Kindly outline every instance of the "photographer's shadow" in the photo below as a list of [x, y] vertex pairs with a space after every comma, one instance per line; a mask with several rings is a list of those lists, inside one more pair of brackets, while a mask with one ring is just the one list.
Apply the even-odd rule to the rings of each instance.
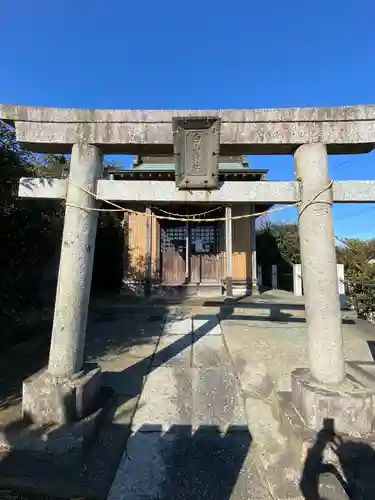
[[[305, 461], [300, 484], [300, 488], [305, 500], [336, 500], [340, 499], [361, 500], [375, 500], [375, 451], [371, 446], [363, 442], [343, 439], [335, 433], [333, 419], [326, 419], [322, 428], [318, 433], [315, 443], [309, 450]], [[324, 453], [327, 447], [331, 449], [336, 459], [333, 463], [324, 460]]]

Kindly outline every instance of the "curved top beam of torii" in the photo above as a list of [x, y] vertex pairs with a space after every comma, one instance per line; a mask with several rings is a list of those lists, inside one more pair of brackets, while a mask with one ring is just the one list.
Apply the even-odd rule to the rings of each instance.
[[326, 144], [330, 154], [366, 153], [375, 148], [375, 105], [365, 105], [334, 107], [219, 110], [115, 110], [34, 107], [14, 105], [0, 105], [0, 119], [14, 123], [18, 141], [32, 150], [40, 152], [69, 153], [74, 142], [83, 141], [100, 146], [104, 154], [172, 154], [173, 148], [172, 117], [196, 117], [217, 116], [221, 118], [220, 151], [222, 155], [247, 154], [292, 154], [300, 144], [321, 142]]

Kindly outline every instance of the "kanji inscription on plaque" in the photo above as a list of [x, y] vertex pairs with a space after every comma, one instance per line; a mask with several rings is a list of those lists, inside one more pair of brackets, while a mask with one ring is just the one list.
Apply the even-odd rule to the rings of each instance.
[[176, 170], [176, 186], [180, 189], [212, 189], [218, 187], [218, 169], [220, 138], [220, 119], [215, 117], [189, 118], [173, 118], [174, 147], [174, 151]]

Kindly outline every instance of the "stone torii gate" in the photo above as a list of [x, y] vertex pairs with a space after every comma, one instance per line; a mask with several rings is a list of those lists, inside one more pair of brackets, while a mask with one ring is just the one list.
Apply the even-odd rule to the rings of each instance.
[[[229, 205], [236, 202], [280, 204], [298, 203], [302, 266], [304, 279], [309, 348], [309, 367], [292, 372], [292, 401], [308, 426], [318, 430], [326, 418], [335, 418], [338, 430], [347, 433], [365, 434], [371, 431], [375, 412], [372, 391], [364, 386], [360, 389], [347, 378], [345, 369], [332, 214], [332, 202], [375, 202], [375, 181], [349, 181], [331, 182], [328, 175], [328, 154], [369, 153], [375, 146], [375, 105], [322, 108], [239, 110], [151, 111], [61, 109], [0, 105], [0, 118], [14, 124], [18, 141], [33, 152], [72, 153], [69, 179], [20, 179], [19, 195], [27, 197], [64, 198], [67, 202], [48, 370], [25, 381], [23, 388], [23, 410], [37, 422], [64, 424], [86, 415], [97, 395], [100, 382], [100, 368], [85, 370], [83, 355], [97, 222], [96, 199], [87, 192], [95, 193], [98, 198], [123, 202], [218, 202]], [[209, 191], [200, 189], [190, 191], [178, 189], [174, 182], [132, 181], [131, 190], [126, 181], [103, 180], [102, 154], [173, 154], [175, 128], [172, 121], [178, 118], [220, 118], [219, 151], [221, 155], [255, 154], [293, 154], [296, 180], [289, 182], [257, 181], [243, 187], [229, 181]], [[68, 399], [73, 402], [68, 409], [64, 401]]]

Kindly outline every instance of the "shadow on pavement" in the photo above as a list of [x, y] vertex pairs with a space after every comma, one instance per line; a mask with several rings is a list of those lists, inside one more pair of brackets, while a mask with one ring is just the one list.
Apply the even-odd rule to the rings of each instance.
[[[368, 342], [367, 340], [367, 344], [373, 360], [375, 361], [375, 341], [373, 341], [369, 340]], [[375, 327], [373, 332], [370, 332], [374, 334], [375, 334]]]
[[[200, 426], [195, 432], [191, 426], [174, 425], [166, 432], [159, 431], [147, 432], [148, 425], [130, 437], [127, 446], [128, 455], [121, 464], [107, 500], [116, 500], [127, 498], [151, 498], [180, 500], [211, 499], [230, 500], [251, 446], [252, 438], [247, 428], [237, 427], [230, 427], [225, 435], [220, 433], [220, 429], [214, 426]], [[252, 498], [251, 491], [246, 490], [246, 498]], [[251, 482], [246, 484], [251, 487]]]
[[[192, 343], [210, 332], [213, 327], [217, 325], [217, 315], [209, 315], [205, 323], [195, 331], [195, 336], [188, 334], [179, 338], [167, 347], [144, 358], [120, 372], [103, 372], [103, 385], [112, 386], [116, 393], [116, 379], [121, 379], [122, 390], [113, 395], [110, 408], [107, 413], [94, 442], [90, 443], [83, 455], [73, 456], [67, 453], [56, 456], [48, 456], [44, 453], [39, 453], [13, 450], [15, 431], [25, 425], [21, 416], [2, 428], [11, 446], [10, 451], [0, 452], [0, 487], [38, 495], [48, 494], [51, 498], [80, 496], [84, 498], [104, 499], [107, 495], [130, 432], [130, 424], [138, 404], [144, 381], [144, 376], [157, 367], [167, 362]], [[178, 436], [183, 430], [183, 436], [176, 441], [187, 450], [190, 446], [191, 453], [197, 453], [192, 463], [201, 465], [191, 465], [198, 475], [200, 469], [200, 482], [205, 478], [213, 484], [218, 481], [216, 474], [222, 474], [227, 459], [230, 470], [226, 471], [227, 485], [222, 486], [223, 492], [228, 491], [236, 471], [236, 465], [243, 449], [242, 461], [250, 445], [250, 440], [244, 432], [229, 433], [226, 439], [211, 429], [202, 428], [186, 437], [186, 429], [178, 429]], [[93, 324], [88, 326], [88, 354], [94, 356], [113, 352], [118, 353], [134, 345], [150, 342], [155, 336], [155, 328], [141, 333], [140, 325], [145, 323], [162, 324], [165, 312], [159, 309], [145, 316], [145, 312], [135, 312], [129, 315], [127, 311], [121, 313], [130, 317], [126, 323], [116, 322], [114, 315], [107, 312], [101, 320], [107, 326], [96, 331]], [[237, 443], [236, 457], [225, 457], [225, 449], [231, 442]], [[203, 466], [207, 453], [211, 454], [211, 462], [216, 463], [217, 471], [210, 469], [209, 461]], [[49, 439], [59, 438], [59, 431], [51, 430]], [[207, 451], [203, 456], [198, 453], [197, 443]], [[176, 451], [176, 462], [186, 459]], [[224, 317], [233, 311], [230, 307], [223, 312]], [[235, 435], [242, 436], [239, 444]], [[29, 431], [36, 436], [39, 431]], [[161, 330], [157, 325], [158, 336]], [[104, 333], [108, 327], [108, 336]], [[224, 499], [229, 497], [219, 495]]]
[[[244, 462], [249, 455], [252, 439], [247, 427], [230, 427], [225, 434], [220, 433], [220, 429], [214, 426], [201, 426], [194, 430], [189, 426], [172, 426], [166, 433], [153, 424], [149, 424], [130, 436], [126, 446], [126, 454], [123, 442], [124, 437], [111, 431], [99, 436], [100, 448], [86, 458], [84, 463], [76, 456], [55, 457], [55, 461], [46, 460], [44, 455], [9, 453], [0, 463], [0, 475], [6, 478], [7, 486], [21, 496], [13, 497], [27, 500], [46, 499], [50, 500], [79, 498], [83, 499], [120, 500], [127, 498], [157, 498], [161, 500], [194, 500], [203, 498], [207, 500], [229, 500], [236, 486], [250, 495], [248, 488], [254, 485], [254, 489], [262, 490], [260, 479], [253, 468]], [[112, 449], [121, 437], [122, 443], [114, 461]], [[112, 460], [112, 474], [108, 475], [107, 462]], [[123, 458], [114, 477], [121, 454]], [[243, 479], [239, 481], [241, 470]]]
[[[280, 309], [295, 310], [305, 310], [304, 304], [292, 303], [287, 303], [273, 302], [271, 298], [263, 299], [262, 298], [262, 302], [257, 302], [253, 301], [249, 302], [244, 302], [241, 298], [233, 300], [233, 306], [245, 309], [264, 309], [268, 307], [276, 307]], [[204, 306], [209, 307], [216, 307], [225, 306], [225, 300], [223, 304], [223, 302], [212, 300], [208, 300], [204, 302]]]
[[[263, 322], [292, 323], [306, 324], [307, 322], [306, 317], [293, 316], [293, 314], [286, 311], [304, 311], [305, 307], [304, 304], [292, 303], [287, 303], [273, 302], [272, 299], [265, 299], [261, 302], [243, 302], [241, 298], [237, 299], [233, 299], [227, 302], [213, 301], [204, 301], [204, 307], [220, 307], [220, 313], [221, 319], [227, 319], [240, 321]], [[356, 324], [355, 320], [348, 318], [342, 318], [342, 324], [348, 325], [352, 325]], [[254, 315], [236, 313], [236, 309], [245, 309], [249, 311], [254, 311]], [[258, 310], [264, 310], [269, 308], [269, 315], [260, 314], [256, 314]]]
[[153, 370], [167, 363], [190, 346], [194, 344], [210, 332], [218, 323], [218, 318], [223, 319], [228, 318], [233, 312], [233, 301], [230, 299], [224, 302], [219, 315], [213, 314], [208, 315], [200, 314], [194, 316], [201, 320], [207, 321], [194, 330], [194, 335], [190, 332], [183, 336], [177, 335], [171, 335], [170, 338], [176, 337], [176, 341], [172, 341], [169, 345], [159, 350], [155, 350], [151, 355], [144, 357], [130, 366], [121, 371], [104, 373], [104, 384], [113, 386], [115, 390], [117, 385], [116, 380], [121, 380], [121, 385], [126, 388], [128, 399], [139, 396], [142, 390], [145, 376], [151, 374]]
[[[375, 496], [375, 451], [368, 443], [344, 438], [335, 433], [333, 419], [327, 419], [318, 434], [315, 442], [309, 450], [304, 465], [300, 485], [301, 491], [305, 500], [337, 500], [341, 499], [362, 500], [373, 500]], [[328, 461], [324, 459], [325, 452], [329, 446], [334, 458]]]

